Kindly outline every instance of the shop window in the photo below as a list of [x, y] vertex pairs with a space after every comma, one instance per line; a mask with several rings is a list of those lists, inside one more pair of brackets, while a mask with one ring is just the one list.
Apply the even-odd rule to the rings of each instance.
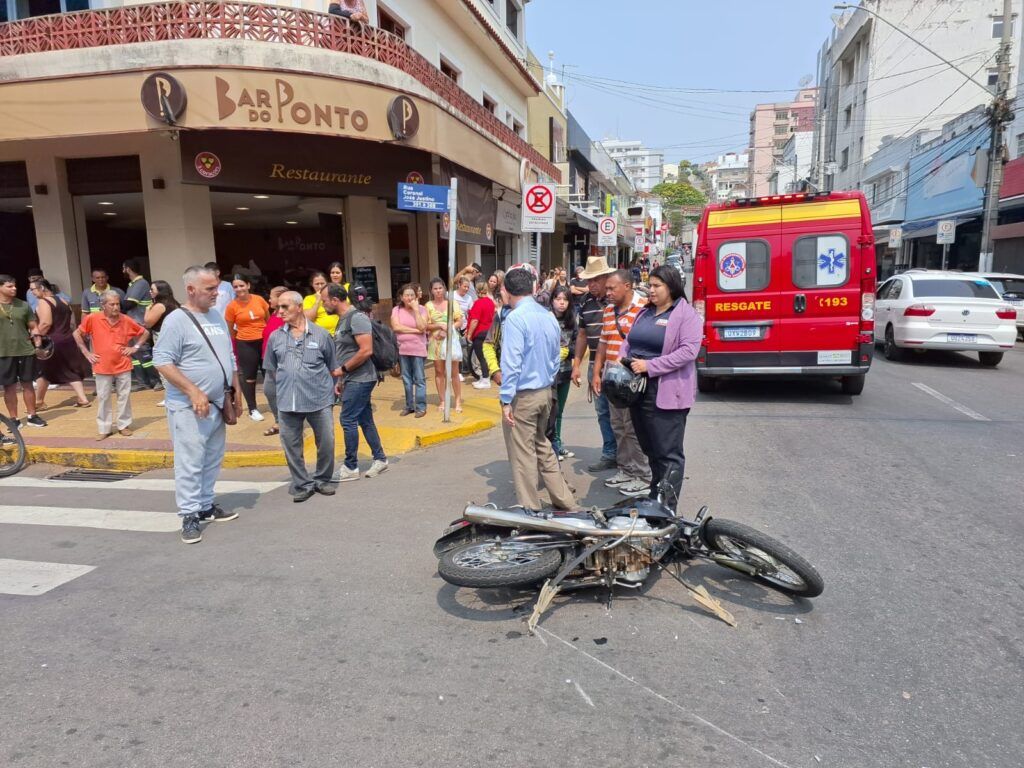
[[382, 7], [378, 6], [378, 27], [383, 30], [396, 36], [405, 41], [408, 30], [407, 26], [401, 22]]
[[799, 238], [793, 245], [793, 282], [797, 287], [808, 289], [823, 287], [835, 287], [845, 284], [849, 277], [849, 243], [843, 235], [830, 234]]
[[442, 73], [457, 84], [460, 82], [461, 73], [458, 69], [442, 56], [440, 59], [440, 63], [439, 67]]
[[498, 109], [497, 101], [490, 97], [485, 93], [484, 93], [482, 97], [482, 102], [483, 106], [486, 110], [492, 114], [496, 114]]
[[769, 273], [770, 251], [767, 242], [759, 240], [729, 241], [718, 248], [717, 271], [718, 286], [721, 290], [730, 292], [763, 290], [769, 285]]

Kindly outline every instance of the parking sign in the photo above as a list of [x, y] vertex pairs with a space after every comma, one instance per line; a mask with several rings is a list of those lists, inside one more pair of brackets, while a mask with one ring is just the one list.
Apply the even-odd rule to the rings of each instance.
[[603, 217], [599, 220], [598, 227], [598, 247], [609, 246], [615, 246], [617, 241], [617, 221], [612, 217]]
[[955, 241], [956, 220], [939, 220], [937, 227], [937, 244], [953, 244]]

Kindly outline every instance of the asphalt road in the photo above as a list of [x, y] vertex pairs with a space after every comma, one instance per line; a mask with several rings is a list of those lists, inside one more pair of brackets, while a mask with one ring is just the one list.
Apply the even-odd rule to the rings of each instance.
[[[0, 523], [0, 559], [91, 565], [94, 569], [38, 596], [0, 596], [0, 766], [245, 766], [812, 766], [965, 768], [1021, 766], [1024, 749], [1024, 578], [1021, 574], [1024, 443], [1024, 351], [1016, 350], [994, 371], [963, 355], [929, 356], [898, 364], [877, 360], [861, 397], [842, 396], [836, 384], [735, 382], [698, 402], [689, 422], [684, 510], [708, 503], [714, 514], [746, 522], [784, 540], [820, 567], [827, 591], [813, 602], [793, 601], [711, 565], [694, 565], [685, 575], [721, 598], [740, 623], [733, 630], [705, 612], [669, 579], [654, 580], [644, 595], [620, 594], [608, 612], [597, 592], [560, 598], [531, 639], [522, 620], [530, 596], [454, 589], [437, 578], [430, 544], [467, 500], [513, 501], [500, 435], [495, 433], [405, 456], [382, 478], [343, 485], [338, 496], [293, 505], [283, 489], [228, 495], [243, 517], [208, 529], [201, 545], [184, 547], [173, 533]], [[22, 507], [173, 511], [171, 492], [88, 488], [31, 488], [0, 481], [0, 521]], [[572, 481], [588, 504], [608, 504], [614, 495], [582, 470], [596, 456], [597, 430], [589, 405], [575, 394], [566, 423]], [[268, 482], [284, 479], [277, 470], [225, 472], [226, 480]], [[19, 478], [55, 472], [35, 466]]]

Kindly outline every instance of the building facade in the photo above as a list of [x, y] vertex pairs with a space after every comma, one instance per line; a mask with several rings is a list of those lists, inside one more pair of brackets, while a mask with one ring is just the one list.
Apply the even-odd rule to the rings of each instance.
[[[989, 102], [996, 83], [995, 57], [1002, 32], [1002, 3], [992, 0], [878, 0], [870, 5], [872, 10], [911, 34], [979, 82], [974, 84], [920, 45], [914, 44], [862, 9], [844, 12], [818, 54], [819, 109], [816, 122], [812, 180], [820, 189], [858, 189], [864, 181], [864, 168], [885, 141], [905, 137], [919, 130], [938, 129], [953, 117]], [[1017, 92], [1016, 66], [1011, 73], [1010, 93]], [[1019, 23], [1013, 29], [1015, 51], [1020, 47]]]
[[606, 151], [618, 162], [636, 189], [643, 192], [648, 192], [655, 186], [663, 181], [664, 165], [664, 153], [644, 148], [642, 141], [631, 141], [612, 139], [605, 139], [600, 142]]
[[816, 92], [815, 88], [805, 88], [800, 90], [792, 101], [768, 104], [758, 104], [750, 114], [749, 141], [749, 163], [747, 184], [751, 196], [761, 196], [769, 194], [769, 180], [782, 156], [784, 149], [792, 133], [813, 130]]
[[525, 65], [523, 3], [482, 0], [361, 0], [365, 24], [315, 10], [253, 2], [141, 3], [0, 23], [0, 222], [9, 246], [0, 253], [0, 270], [20, 278], [35, 263], [74, 297], [79, 295], [94, 267], [105, 267], [117, 283], [123, 258], [141, 258], [148, 276], [179, 285], [181, 272], [190, 264], [216, 260], [224, 271], [245, 270], [267, 282], [302, 286], [311, 271], [341, 261], [349, 279], [366, 283], [386, 311], [399, 284], [447, 274], [447, 230], [440, 215], [398, 209], [399, 182], [446, 183], [459, 178], [459, 215], [454, 229], [460, 263], [526, 253], [524, 239], [497, 218], [499, 201], [517, 210], [524, 181], [561, 178], [557, 166], [526, 142], [528, 101], [542, 89]]
[[749, 182], [750, 156], [744, 153], [726, 153], [705, 167], [705, 172], [709, 179], [711, 194], [710, 201], [715, 202], [723, 202], [733, 199], [751, 196]]
[[811, 164], [813, 141], [813, 131], [805, 130], [792, 133], [782, 150], [781, 155], [776, 162], [774, 171], [769, 178], [769, 194], [780, 194], [801, 191], [805, 185]]

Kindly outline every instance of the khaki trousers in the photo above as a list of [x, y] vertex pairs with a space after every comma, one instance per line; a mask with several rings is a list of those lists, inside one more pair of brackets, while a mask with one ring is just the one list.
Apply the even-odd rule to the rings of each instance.
[[503, 419], [503, 431], [518, 503], [531, 510], [541, 510], [542, 504], [538, 490], [538, 474], [551, 499], [552, 505], [558, 509], [568, 510], [575, 508], [575, 499], [562, 473], [550, 442], [546, 436], [552, 405], [551, 388], [518, 391], [512, 403], [512, 413], [516, 424], [512, 428]]
[[[130, 396], [132, 381], [132, 375], [130, 371], [114, 375], [102, 374], [94, 374], [96, 388], [97, 412], [97, 422], [99, 434], [104, 435], [111, 434], [114, 429], [119, 430], [130, 427], [132, 422], [132, 414], [130, 402]], [[116, 389], [116, 414], [111, 403], [112, 395]]]
[[638, 441], [629, 408], [620, 408], [609, 403], [611, 425], [615, 434], [617, 449], [616, 459], [619, 470], [645, 482], [651, 482], [652, 475], [648, 460]]

